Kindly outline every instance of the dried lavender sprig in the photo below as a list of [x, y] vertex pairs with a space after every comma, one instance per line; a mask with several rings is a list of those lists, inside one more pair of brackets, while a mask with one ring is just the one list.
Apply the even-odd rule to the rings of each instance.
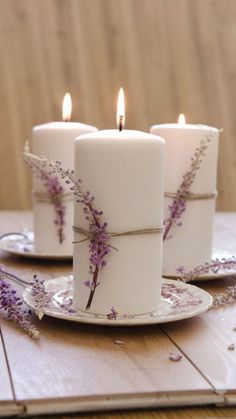
[[101, 219], [103, 212], [97, 210], [94, 206], [95, 198], [91, 195], [89, 191], [84, 192], [82, 189], [82, 183], [81, 179], [75, 180], [74, 175], [74, 171], [69, 169], [64, 169], [60, 161], [55, 162], [43, 156], [38, 156], [29, 152], [29, 150], [27, 143], [24, 150], [24, 160], [29, 164], [33, 164], [43, 169], [48, 166], [51, 174], [58, 174], [65, 182], [67, 184], [71, 185], [71, 189], [76, 197], [77, 202], [83, 204], [83, 211], [85, 218], [88, 222], [89, 226], [89, 230], [92, 236], [89, 245], [89, 259], [90, 265], [89, 270], [89, 274], [92, 275], [92, 279], [84, 282], [85, 286], [89, 286], [90, 292], [86, 306], [86, 310], [90, 308], [93, 300], [96, 289], [99, 284], [98, 279], [98, 274], [106, 265], [106, 258], [111, 251], [112, 248], [109, 242], [110, 240], [107, 231], [107, 223], [102, 221]]
[[0, 270], [0, 310], [3, 310], [5, 313], [7, 318], [13, 321], [21, 328], [29, 334], [32, 338], [37, 339], [39, 338], [39, 332], [35, 325], [32, 322], [32, 318], [31, 311], [24, 309], [24, 304], [22, 299], [17, 296], [17, 292], [7, 281], [5, 277], [5, 273]]
[[[62, 244], [65, 239], [64, 229], [63, 228], [65, 224], [65, 214], [66, 208], [64, 204], [63, 206], [62, 200], [64, 193], [64, 189], [60, 183], [57, 176], [53, 176], [49, 173], [45, 163], [42, 168], [42, 166], [38, 164], [37, 160], [35, 160], [24, 158], [24, 159], [27, 164], [32, 170], [35, 176], [42, 180], [45, 187], [50, 198], [51, 202], [54, 207], [56, 217], [54, 222], [57, 227], [57, 234], [59, 239], [59, 243]], [[27, 142], [25, 150], [28, 150], [28, 144]]]
[[215, 308], [216, 308], [222, 305], [232, 304], [232, 303], [236, 302], [236, 286], [231, 286], [233, 287], [227, 287], [225, 292], [222, 292], [214, 294], [213, 298], [213, 302], [212, 306]]
[[164, 222], [165, 230], [164, 228], [163, 240], [170, 239], [172, 236], [169, 234], [174, 225], [178, 226], [182, 226], [182, 222], [180, 220], [183, 214], [186, 209], [187, 197], [191, 195], [191, 187], [196, 177], [197, 172], [200, 168], [202, 162], [202, 158], [205, 156], [205, 152], [208, 148], [208, 144], [211, 140], [210, 136], [202, 137], [199, 147], [197, 147], [193, 157], [191, 159], [191, 163], [189, 171], [186, 172], [183, 177], [183, 180], [177, 191], [176, 196], [173, 200], [171, 204], [168, 208], [169, 212], [169, 216]]
[[43, 279], [39, 279], [37, 275], [33, 275], [33, 281], [31, 289], [31, 295], [34, 301], [34, 309], [35, 313], [38, 317], [41, 320], [44, 315], [44, 309], [49, 303], [51, 299], [51, 295], [50, 294], [45, 288], [45, 282]]
[[180, 279], [184, 282], [190, 282], [197, 279], [199, 276], [210, 273], [218, 273], [219, 270], [226, 271], [236, 268], [236, 256], [229, 257], [231, 258], [214, 259], [210, 262], [207, 262], [203, 264], [196, 267], [190, 271], [187, 271], [185, 267], [182, 266], [177, 268], [176, 271], [179, 276]]

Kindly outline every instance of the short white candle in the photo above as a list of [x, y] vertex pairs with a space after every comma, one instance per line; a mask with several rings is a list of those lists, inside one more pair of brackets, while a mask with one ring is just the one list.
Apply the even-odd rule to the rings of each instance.
[[[190, 168], [192, 158], [202, 139], [207, 137], [211, 139], [209, 143], [201, 164], [191, 189], [192, 194], [214, 194], [216, 190], [218, 143], [218, 129], [209, 126], [185, 124], [184, 120], [177, 124], [169, 124], [155, 125], [151, 127], [151, 133], [162, 136], [166, 142], [165, 169], [165, 192], [170, 193], [176, 193], [183, 180], [183, 176]], [[215, 198], [208, 199], [188, 200], [186, 204], [186, 209], [181, 218], [182, 226], [173, 226], [169, 234], [172, 238], [167, 238], [164, 243], [163, 270], [164, 274], [175, 275], [178, 267], [183, 266], [189, 270], [200, 264], [211, 260], [212, 256], [213, 238], [213, 223], [215, 208]], [[169, 206], [172, 202], [173, 198], [165, 197], [165, 201], [164, 219], [167, 219], [169, 215]]]
[[[33, 176], [33, 220], [35, 240], [35, 251], [41, 253], [63, 255], [68, 256], [73, 255], [73, 247], [72, 243], [73, 235], [72, 231], [73, 213], [73, 194], [70, 194], [70, 189], [63, 181], [59, 181], [65, 192], [65, 196], [62, 203], [65, 208], [65, 223], [63, 227], [64, 240], [60, 243], [59, 237], [57, 233], [57, 227], [55, 224], [56, 215], [54, 206], [49, 202], [44, 202], [45, 200], [39, 198], [47, 193], [44, 182], [35, 176]], [[45, 156], [54, 160], [58, 160], [62, 162], [63, 167], [73, 169], [74, 161], [74, 146], [75, 138], [79, 135], [97, 130], [95, 127], [76, 122], [67, 122], [70, 118], [70, 113], [71, 109], [67, 109], [64, 105], [63, 110], [63, 122], [53, 122], [33, 127], [32, 149], [34, 154]], [[64, 101], [70, 107], [70, 101], [68, 101], [68, 96], [65, 96]]]
[[[108, 232], [119, 232], [133, 231], [161, 227], [163, 223], [163, 162], [164, 140], [156, 136], [142, 132], [131, 130], [105, 130], [77, 137], [75, 145], [75, 178], [81, 178], [84, 191], [89, 190], [95, 197], [95, 208], [103, 211], [103, 220], [108, 223]], [[98, 281], [101, 284], [97, 287], [89, 312], [107, 314], [113, 306], [119, 315], [145, 313], [159, 308], [162, 265], [162, 232], [154, 234], [141, 234], [133, 236], [124, 236], [111, 238], [111, 244], [119, 250], [114, 250], [107, 256], [107, 265], [99, 273]], [[85, 310], [90, 292], [89, 288], [84, 285], [85, 281], [92, 278], [89, 274], [89, 255], [88, 242], [74, 244], [74, 302], [77, 308]], [[75, 202], [74, 221], [75, 226], [88, 230], [88, 225], [84, 217], [81, 204]], [[75, 233], [75, 242], [84, 238], [81, 233]]]

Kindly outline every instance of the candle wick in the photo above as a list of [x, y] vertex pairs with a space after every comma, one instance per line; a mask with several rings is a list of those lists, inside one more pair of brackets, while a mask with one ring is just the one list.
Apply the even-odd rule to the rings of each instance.
[[121, 132], [123, 128], [122, 119], [123, 121], [123, 116], [120, 116], [119, 125], [119, 131]]

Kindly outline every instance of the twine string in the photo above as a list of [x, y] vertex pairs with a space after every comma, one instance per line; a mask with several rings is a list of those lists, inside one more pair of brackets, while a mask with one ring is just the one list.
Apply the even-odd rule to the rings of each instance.
[[[33, 191], [31, 192], [33, 199], [34, 202], [45, 203], [50, 203], [52, 202], [52, 198], [49, 193], [43, 192], [39, 192]], [[66, 192], [68, 193], [63, 193], [61, 197], [60, 198], [61, 202], [70, 201], [72, 201], [74, 198], [74, 193], [72, 192]]]
[[[156, 228], [150, 228], [120, 232], [111, 232], [106, 233], [109, 238], [119, 237], [126, 236], [147, 235], [148, 234], [158, 234], [163, 232], [164, 228], [163, 227], [160, 227]], [[74, 241], [73, 244], [77, 243], [81, 243], [96, 238], [96, 232], [95, 234], [88, 231], [84, 229], [79, 227], [73, 226], [73, 230], [74, 232], [79, 233], [85, 236], [85, 238], [78, 241]]]
[[191, 201], [198, 200], [203, 200], [214, 199], [216, 198], [218, 194], [217, 191], [216, 192], [201, 194], [196, 194], [189, 192], [191, 193], [180, 194], [180, 195], [177, 193], [165, 192], [164, 195], [165, 197], [174, 199], [181, 198]]

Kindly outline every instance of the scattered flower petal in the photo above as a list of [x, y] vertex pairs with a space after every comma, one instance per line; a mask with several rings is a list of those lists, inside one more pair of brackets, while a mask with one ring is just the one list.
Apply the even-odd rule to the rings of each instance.
[[120, 346], [124, 345], [124, 342], [120, 340], [115, 340], [115, 342], [114, 343], [118, 345], [122, 345]]
[[170, 360], [174, 362], [178, 362], [182, 359], [182, 355], [181, 355], [177, 353], [170, 353], [169, 358]]
[[233, 343], [229, 345], [227, 349], [231, 351], [233, 351], [235, 348], [235, 343], [234, 345]]

